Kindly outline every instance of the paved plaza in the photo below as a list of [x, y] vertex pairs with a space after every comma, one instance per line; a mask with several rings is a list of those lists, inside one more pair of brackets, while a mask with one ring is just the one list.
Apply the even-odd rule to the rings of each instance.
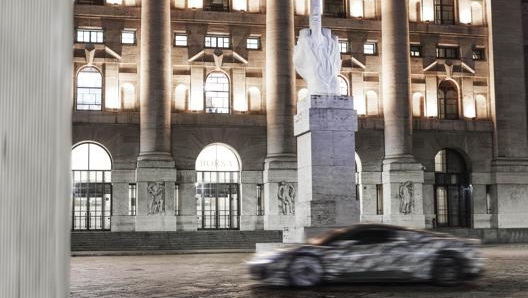
[[252, 253], [183, 254], [127, 256], [84, 256], [71, 258], [71, 298], [131, 297], [151, 298], [172, 297], [250, 297], [259, 298], [282, 297], [316, 297], [323, 298], [354, 297], [440, 297], [444, 298], [451, 297], [461, 298], [466, 297], [484, 298], [489, 297], [528, 297], [528, 244], [512, 245], [485, 246], [483, 252], [488, 259], [485, 274], [477, 280], [454, 288], [446, 288], [425, 284], [398, 284], [392, 283], [366, 284], [327, 285], [309, 289], [295, 289], [266, 286], [250, 279], [247, 274], [245, 262], [251, 257]]

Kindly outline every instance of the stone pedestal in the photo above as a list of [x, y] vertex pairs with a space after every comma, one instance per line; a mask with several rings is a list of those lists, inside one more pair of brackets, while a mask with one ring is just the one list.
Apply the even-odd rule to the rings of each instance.
[[285, 239], [287, 237], [287, 232], [289, 228], [295, 224], [295, 202], [298, 195], [297, 178], [297, 162], [293, 156], [287, 156], [280, 158], [267, 158], [265, 162], [265, 168], [263, 176], [264, 188], [264, 230], [283, 230]]
[[383, 184], [383, 222], [385, 223], [417, 228], [425, 228], [425, 219], [423, 207], [423, 200], [422, 187], [424, 180], [424, 175], [423, 166], [410, 158], [396, 161], [385, 159], [383, 166], [382, 180]]
[[360, 221], [360, 202], [356, 200], [355, 191], [355, 131], [357, 131], [357, 115], [353, 107], [352, 98], [343, 96], [313, 95], [311, 97], [298, 103], [298, 111], [294, 121], [294, 133], [297, 138], [298, 162], [298, 180], [299, 190], [296, 201], [296, 225], [290, 232], [290, 241], [295, 242], [300, 242], [325, 229], [346, 226]]
[[165, 162], [157, 161], [150, 163], [143, 161], [139, 163], [136, 171], [137, 191], [137, 213], [135, 221], [136, 231], [175, 231], [177, 219], [175, 215], [175, 193], [176, 171], [174, 167], [174, 162]]
[[491, 203], [493, 216], [492, 218], [496, 223], [492, 221], [492, 225], [501, 228], [519, 228], [528, 226], [528, 216], [526, 216], [526, 207], [528, 203], [528, 160], [519, 158], [513, 159], [503, 159], [505, 158], [493, 162], [492, 182], [496, 183], [492, 192]]
[[177, 231], [196, 231], [198, 226], [197, 218], [196, 185], [195, 187], [196, 179], [196, 171], [192, 170], [178, 170], [177, 176], [178, 190], [178, 205], [176, 209], [178, 210], [177, 223]]

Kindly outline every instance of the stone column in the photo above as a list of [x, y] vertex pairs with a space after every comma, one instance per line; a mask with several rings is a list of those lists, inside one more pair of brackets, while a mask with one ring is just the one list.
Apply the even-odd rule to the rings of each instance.
[[[174, 207], [170, 204], [173, 200], [176, 177], [176, 171], [171, 153], [171, 90], [172, 82], [171, 45], [170, 0], [158, 0], [154, 1], [143, 1], [141, 9], [141, 26], [140, 81], [140, 152], [138, 158], [136, 175], [137, 187], [137, 205], [136, 230], [147, 231], [165, 231], [176, 230], [176, 217], [174, 213]], [[153, 201], [164, 200], [163, 208], [153, 207]]]
[[296, 188], [297, 179], [295, 150], [295, 139], [293, 135], [293, 121], [295, 97], [295, 73], [292, 61], [294, 44], [294, 9], [293, 0], [266, 0], [266, 96], [267, 122], [267, 157], [265, 162], [264, 179], [265, 212], [264, 223], [265, 229], [283, 229], [293, 224], [296, 218], [292, 213], [286, 214], [279, 214], [277, 192], [281, 181]]
[[141, 39], [140, 76], [140, 153], [138, 157], [138, 166], [144, 161], [172, 161], [171, 150], [171, 96], [172, 76], [171, 53], [170, 6], [170, 0], [142, 1], [141, 14]]
[[526, 106], [526, 95], [527, 91], [526, 76], [525, 52], [523, 40], [523, 16], [522, 1], [494, 0], [488, 3], [487, 7], [488, 11], [490, 67], [490, 99], [493, 122], [495, 126], [494, 137], [494, 151], [492, 173], [492, 183], [496, 185], [492, 200], [497, 202], [497, 210], [491, 211], [497, 214], [497, 223], [491, 223], [501, 228], [527, 227], [528, 223], [528, 217], [523, 212], [528, 202], [528, 150], [528, 134]]
[[[407, 21], [408, 15], [408, 0], [381, 0], [382, 22], [382, 88], [383, 92], [385, 155], [382, 178], [383, 184], [384, 208], [384, 222], [388, 222], [419, 227], [424, 227], [423, 204], [422, 198], [423, 168], [421, 164], [415, 162], [412, 153], [412, 115], [410, 107], [410, 68], [409, 45], [409, 26]], [[404, 209], [400, 208], [403, 203]]]
[[59, 0], [33, 1], [0, 1], [0, 52], [0, 127], [0, 186], [2, 190], [0, 216], [0, 297], [20, 297], [69, 298], [71, 205], [71, 155], [72, 73], [73, 1]]

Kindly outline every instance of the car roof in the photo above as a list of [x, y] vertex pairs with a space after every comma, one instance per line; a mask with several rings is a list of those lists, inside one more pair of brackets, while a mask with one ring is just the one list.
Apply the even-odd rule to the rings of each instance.
[[339, 228], [326, 232], [314, 237], [309, 239], [309, 243], [316, 245], [320, 245], [325, 242], [329, 239], [342, 235], [346, 234], [353, 231], [377, 230], [398, 231], [406, 231], [419, 233], [430, 234], [435, 234], [428, 231], [418, 229], [414, 229], [401, 226], [385, 224], [375, 223], [359, 223], [348, 227]]

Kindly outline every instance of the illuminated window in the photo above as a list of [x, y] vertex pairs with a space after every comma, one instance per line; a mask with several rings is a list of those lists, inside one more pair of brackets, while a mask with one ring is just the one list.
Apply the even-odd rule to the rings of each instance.
[[409, 21], [414, 22], [419, 22], [422, 20], [421, 1], [422, 0], [410, 0], [409, 5]]
[[348, 91], [348, 84], [346, 80], [341, 76], [338, 76], [338, 78], [340, 89], [340, 95], [347, 96], [348, 96], [349, 92]]
[[457, 87], [450, 81], [445, 80], [440, 83], [438, 90], [438, 107], [439, 115], [438, 115], [440, 119], [454, 120], [459, 118], [458, 107], [458, 96]]
[[472, 52], [472, 59], [475, 60], [485, 60], [485, 50], [482, 48], [474, 48]]
[[347, 40], [339, 40], [339, 45], [340, 53], [348, 53], [349, 51], [349, 44]]
[[174, 44], [175, 46], [184, 47], [188, 46], [188, 36], [185, 34], [176, 33], [174, 36]]
[[247, 39], [247, 49], [255, 49], [257, 50], [261, 48], [260, 37], [250, 37], [248, 38]]
[[204, 0], [203, 7], [204, 10], [217, 11], [229, 11], [229, 1], [227, 0]]
[[247, 11], [248, 1], [246, 0], [233, 0], [232, 2], [232, 6], [233, 10], [238, 11]]
[[136, 42], [136, 32], [137, 31], [133, 30], [126, 29], [122, 31], [121, 38], [121, 43], [124, 44], [135, 44]]
[[438, 24], [454, 24], [455, 18], [454, 1], [456, 0], [434, 0], [434, 5], [435, 13], [434, 11], [435, 19], [435, 23]]
[[446, 59], [459, 59], [459, 48], [457, 47], [444, 47], [440, 46], [436, 48], [436, 54], [437, 58]]
[[213, 35], [209, 35], [205, 36], [205, 47], [208, 48], [223, 48], [227, 49], [230, 48], [230, 40], [229, 36]]
[[205, 84], [205, 108], [207, 113], [229, 113], [229, 79], [224, 73], [220, 72], [213, 72], [207, 76]]
[[422, 57], [422, 47], [419, 45], [410, 45], [410, 56], [413, 57]]
[[364, 54], [367, 55], [376, 55], [377, 53], [377, 47], [375, 42], [366, 42], [364, 45]]
[[103, 43], [103, 30], [101, 29], [77, 29], [76, 32], [76, 42], [81, 43]]
[[77, 74], [77, 102], [76, 106], [77, 110], [102, 110], [102, 76], [98, 70], [95, 67], [89, 66], [84, 68]]

